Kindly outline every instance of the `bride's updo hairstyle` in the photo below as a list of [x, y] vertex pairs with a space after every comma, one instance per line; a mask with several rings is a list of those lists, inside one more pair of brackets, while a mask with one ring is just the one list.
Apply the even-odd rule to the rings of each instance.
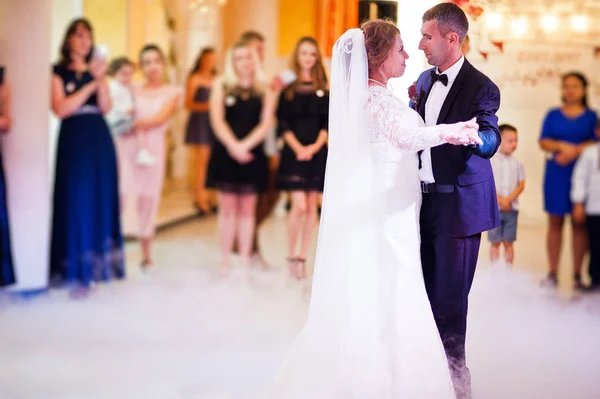
[[376, 70], [385, 62], [389, 55], [389, 52], [395, 43], [396, 37], [400, 32], [398, 28], [393, 22], [384, 20], [371, 20], [362, 24], [361, 28], [364, 34], [364, 41], [367, 54], [369, 72]]

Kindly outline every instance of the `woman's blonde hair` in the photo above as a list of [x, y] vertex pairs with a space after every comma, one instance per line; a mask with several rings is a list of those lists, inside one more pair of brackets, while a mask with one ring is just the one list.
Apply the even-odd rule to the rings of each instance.
[[267, 85], [267, 81], [256, 51], [244, 41], [239, 41], [231, 46], [226, 53], [222, 81], [224, 85], [225, 94], [231, 94], [239, 90], [239, 77], [235, 67], [234, 56], [235, 51], [241, 48], [244, 48], [250, 51], [254, 62], [254, 73], [252, 87], [253, 91], [259, 94], [263, 94]]

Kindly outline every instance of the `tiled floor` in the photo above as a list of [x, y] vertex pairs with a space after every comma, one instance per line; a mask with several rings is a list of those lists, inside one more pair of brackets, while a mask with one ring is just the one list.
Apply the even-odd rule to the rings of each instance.
[[[274, 216], [261, 230], [261, 242], [266, 257], [275, 269], [269, 273], [255, 271], [255, 283], [249, 284], [236, 270], [228, 280], [215, 279], [219, 259], [215, 217], [195, 220], [161, 232], [155, 242], [155, 260], [161, 266], [151, 274], [142, 274], [138, 267], [139, 249], [134, 241], [127, 244], [128, 281], [99, 286], [85, 301], [73, 301], [61, 290], [31, 299], [0, 299], [0, 398], [14, 399], [95, 398], [156, 399], [252, 399], [272, 378], [295, 335], [305, 320], [308, 297], [307, 286], [288, 281], [281, 266], [285, 255], [285, 218]], [[535, 273], [544, 271], [543, 227], [521, 227], [515, 272], [502, 267], [490, 268], [486, 259], [488, 247], [484, 241], [481, 253], [481, 265], [471, 294], [468, 351], [476, 399], [590, 399], [600, 397], [597, 380], [600, 367], [600, 297], [575, 298], [541, 290], [529, 282]], [[566, 266], [561, 275], [567, 288], [570, 272]]]

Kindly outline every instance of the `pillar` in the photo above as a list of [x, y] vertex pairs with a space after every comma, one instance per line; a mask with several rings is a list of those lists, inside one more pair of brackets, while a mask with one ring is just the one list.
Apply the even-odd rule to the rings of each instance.
[[254, 30], [259, 32], [264, 35], [266, 39], [265, 46], [265, 61], [264, 66], [267, 76], [272, 76], [280, 69], [279, 62], [277, 58], [278, 36], [278, 28], [279, 0], [228, 0], [226, 4], [223, 8], [223, 41], [224, 46], [229, 46], [236, 42], [242, 33], [248, 30]]
[[[10, 133], [1, 139], [7, 185], [7, 197], [13, 255], [17, 278], [16, 290], [33, 290], [46, 288], [48, 279], [50, 216], [50, 177], [52, 173], [49, 157], [50, 138], [48, 133], [49, 127], [50, 68], [52, 37], [53, 2], [46, 0], [30, 0], [26, 1], [0, 1], [0, 59], [0, 63], [6, 66], [7, 83], [11, 85], [14, 122]], [[23, 41], [18, 38], [27, 38], [26, 52], [23, 47]]]

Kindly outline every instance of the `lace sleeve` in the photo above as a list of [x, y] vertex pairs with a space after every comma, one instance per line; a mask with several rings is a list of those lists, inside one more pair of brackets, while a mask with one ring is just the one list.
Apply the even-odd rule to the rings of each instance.
[[446, 143], [441, 137], [443, 125], [424, 127], [421, 117], [413, 110], [404, 105], [389, 92], [382, 89], [371, 89], [367, 104], [367, 111], [370, 122], [371, 136], [372, 140], [384, 139], [390, 142], [399, 149], [409, 152], [415, 152], [440, 145]]

